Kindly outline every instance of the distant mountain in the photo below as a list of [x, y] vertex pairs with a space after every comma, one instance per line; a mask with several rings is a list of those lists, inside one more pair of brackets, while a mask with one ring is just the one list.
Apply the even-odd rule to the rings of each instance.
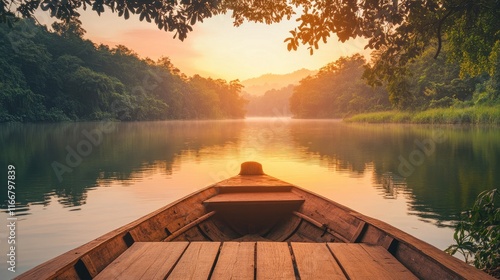
[[240, 83], [246, 87], [242, 91], [251, 95], [260, 96], [270, 90], [275, 89], [280, 89], [286, 87], [291, 84], [297, 85], [299, 81], [308, 76], [316, 74], [318, 72], [315, 70], [301, 69], [292, 73], [286, 74], [265, 74], [259, 77], [255, 78], [247, 79]]

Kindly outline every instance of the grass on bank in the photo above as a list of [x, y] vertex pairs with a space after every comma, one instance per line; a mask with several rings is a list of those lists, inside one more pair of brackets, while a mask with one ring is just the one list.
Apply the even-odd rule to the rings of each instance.
[[416, 112], [392, 111], [388, 111], [358, 114], [344, 120], [350, 122], [381, 123], [407, 123], [430, 124], [500, 124], [500, 106], [490, 107], [476, 106], [478, 107], [456, 108], [439, 108]]

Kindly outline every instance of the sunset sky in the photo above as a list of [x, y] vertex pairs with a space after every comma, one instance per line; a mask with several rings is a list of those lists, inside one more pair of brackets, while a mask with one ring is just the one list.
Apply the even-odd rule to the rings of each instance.
[[[187, 39], [183, 42], [173, 38], [174, 33], [169, 33], [158, 30], [154, 23], [141, 22], [134, 16], [127, 20], [119, 17], [108, 10], [99, 17], [94, 11], [82, 11], [83, 28], [87, 31], [85, 37], [97, 43], [101, 43], [113, 46], [120, 44], [124, 45], [138, 53], [140, 57], [148, 57], [155, 60], [163, 56], [169, 57], [176, 67], [189, 76], [199, 74], [206, 77], [221, 78], [228, 80], [238, 79], [243, 80], [269, 73], [278, 74], [286, 74], [302, 68], [316, 70], [342, 56], [347, 56], [359, 52], [367, 54], [362, 40], [352, 40], [343, 44], [338, 41], [336, 37], [331, 37], [328, 43], [320, 45], [320, 49], [311, 56], [306, 46], [302, 46], [296, 51], [288, 52], [284, 39], [288, 37], [290, 32], [297, 24], [294, 20], [272, 25], [259, 24], [246, 22], [241, 27], [234, 27], [230, 15], [218, 15], [194, 26], [194, 31], [189, 33]], [[42, 24], [53, 21], [46, 15], [37, 17]]]

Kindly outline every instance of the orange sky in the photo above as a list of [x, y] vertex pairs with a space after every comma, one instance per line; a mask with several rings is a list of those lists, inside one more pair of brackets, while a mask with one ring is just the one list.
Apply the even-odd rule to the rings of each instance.
[[[367, 54], [362, 40], [352, 40], [342, 44], [337, 39], [332, 37], [326, 45], [322, 44], [319, 49], [311, 56], [306, 46], [301, 46], [298, 51], [288, 52], [284, 40], [296, 25], [296, 21], [289, 21], [278, 24], [270, 25], [251, 23], [245, 22], [241, 27], [233, 27], [231, 18], [227, 15], [221, 15], [196, 24], [193, 31], [184, 42], [172, 38], [174, 34], [158, 30], [154, 23], [141, 22], [133, 15], [127, 21], [108, 10], [99, 17], [94, 11], [81, 11], [83, 27], [87, 32], [85, 37], [97, 43], [107, 44], [113, 46], [120, 44], [124, 45], [138, 53], [142, 57], [149, 57], [155, 60], [162, 56], [168, 56], [177, 68], [189, 76], [199, 74], [206, 77], [221, 78], [228, 80], [253, 78], [267, 73], [282, 74], [289, 73], [302, 68], [314, 70], [336, 60], [341, 56], [347, 56], [359, 52]], [[45, 14], [42, 18], [37, 17], [42, 24], [50, 20]]]

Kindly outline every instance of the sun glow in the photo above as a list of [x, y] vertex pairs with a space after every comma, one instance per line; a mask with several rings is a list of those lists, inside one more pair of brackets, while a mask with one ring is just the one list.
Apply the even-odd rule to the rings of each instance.
[[135, 17], [125, 20], [110, 12], [106, 12], [99, 16], [94, 11], [83, 11], [81, 18], [83, 27], [87, 32], [85, 37], [98, 44], [106, 44], [111, 46], [124, 45], [133, 50], [141, 57], [148, 57], [155, 60], [163, 56], [169, 57], [176, 67], [189, 76], [199, 74], [206, 77], [221, 78], [228, 80], [253, 78], [267, 73], [282, 74], [290, 73], [296, 70], [304, 68], [313, 70], [318, 69], [342, 56], [347, 56], [357, 53], [369, 54], [364, 48], [364, 40], [359, 39], [341, 43], [335, 37], [331, 37], [327, 44], [322, 44], [311, 56], [306, 46], [300, 47], [298, 51], [288, 52], [284, 39], [289, 36], [289, 31], [296, 27], [296, 22], [292, 20], [270, 25], [245, 22], [241, 27], [234, 27], [232, 20], [229, 15], [218, 15], [194, 26], [194, 31], [189, 33], [187, 39], [182, 42], [177, 39], [172, 39], [174, 34], [158, 30], [154, 23], [141, 22]]

